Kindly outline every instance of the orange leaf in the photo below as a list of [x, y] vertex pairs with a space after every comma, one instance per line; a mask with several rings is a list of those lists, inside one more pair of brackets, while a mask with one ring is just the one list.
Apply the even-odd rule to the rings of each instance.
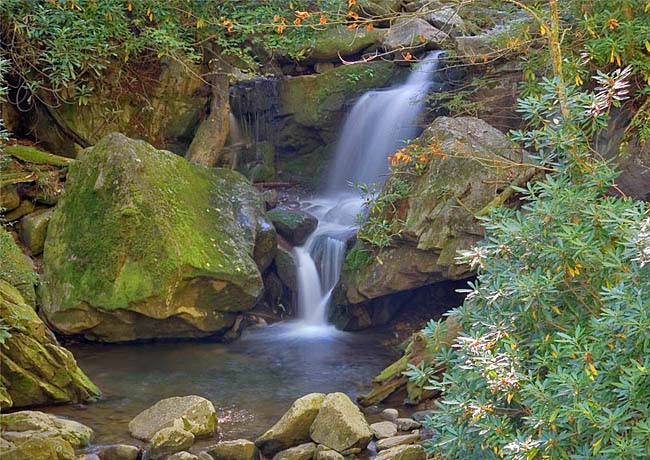
[[321, 15], [320, 18], [319, 22], [322, 26], [323, 25], [327, 23], [327, 19], [325, 15]]
[[409, 52], [407, 52], [404, 57], [406, 61], [411, 61], [413, 58], [412, 54]]
[[419, 35], [418, 38], [421, 43], [425, 43], [426, 41], [426, 37], [423, 35]]
[[302, 20], [308, 18], [310, 15], [310, 13], [306, 11], [295, 11], [295, 13], [296, 17], [301, 19]]
[[370, 23], [366, 25], [366, 29], [368, 32], [372, 32], [374, 29], [374, 25], [371, 23]]
[[347, 28], [348, 30], [352, 30], [356, 28], [357, 28], [358, 24], [357, 23], [354, 23], [350, 24]]
[[356, 4], [356, 0], [348, 0], [348, 7], [350, 8]]
[[299, 26], [301, 25], [302, 20], [300, 18], [296, 18], [293, 22], [294, 25]]
[[279, 15], [275, 15], [273, 18], [274, 23], [275, 22], [278, 22], [280, 20], [280, 16]]

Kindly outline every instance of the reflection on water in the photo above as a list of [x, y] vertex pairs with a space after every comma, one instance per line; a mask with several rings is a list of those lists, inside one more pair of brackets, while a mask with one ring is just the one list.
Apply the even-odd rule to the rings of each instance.
[[96, 433], [95, 443], [134, 441], [128, 435], [127, 423], [143, 409], [166, 397], [196, 394], [210, 399], [217, 408], [220, 421], [219, 436], [224, 439], [254, 438], [270, 427], [284, 412], [293, 401], [306, 393], [343, 391], [352, 397], [396, 356], [381, 345], [381, 341], [387, 335], [379, 333], [352, 334], [336, 331], [329, 327], [298, 333], [289, 322], [250, 330], [239, 341], [227, 345], [214, 343], [196, 342], [120, 345], [81, 344], [69, 346], [82, 368], [104, 393], [100, 402], [84, 406], [63, 406], [47, 408], [47, 412], [66, 416], [92, 427]]

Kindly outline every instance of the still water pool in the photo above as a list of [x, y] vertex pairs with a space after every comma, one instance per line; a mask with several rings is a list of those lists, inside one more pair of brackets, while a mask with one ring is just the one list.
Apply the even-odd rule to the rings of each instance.
[[71, 418], [95, 429], [95, 443], [135, 442], [128, 434], [127, 423], [141, 411], [163, 398], [195, 394], [210, 399], [219, 412], [219, 439], [255, 438], [275, 423], [295, 399], [310, 392], [344, 392], [354, 399], [369, 383], [373, 376], [395, 359], [396, 353], [383, 344], [389, 336], [388, 332], [343, 333], [330, 328], [307, 329], [286, 322], [248, 330], [239, 341], [229, 344], [201, 342], [159, 343], [119, 345], [79, 344], [69, 346], [81, 367], [102, 390], [103, 399], [95, 404], [49, 407], [44, 411]]

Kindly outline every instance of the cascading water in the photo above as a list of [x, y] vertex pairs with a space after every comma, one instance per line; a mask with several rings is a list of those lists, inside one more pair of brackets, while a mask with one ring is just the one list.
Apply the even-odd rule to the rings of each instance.
[[419, 134], [417, 120], [424, 104], [424, 97], [431, 88], [433, 73], [437, 70], [441, 51], [430, 54], [419, 64], [404, 83], [388, 89], [366, 92], [354, 105], [344, 124], [325, 194], [306, 203], [304, 209], [319, 219], [319, 225], [303, 246], [294, 248], [298, 269], [298, 292], [299, 330], [310, 332], [331, 330], [333, 326], [328, 326], [326, 314], [332, 292], [339, 280], [346, 249], [346, 241], [358, 231], [357, 217], [363, 208], [363, 200], [354, 189], [352, 184], [361, 182], [383, 184], [388, 167], [387, 157]]

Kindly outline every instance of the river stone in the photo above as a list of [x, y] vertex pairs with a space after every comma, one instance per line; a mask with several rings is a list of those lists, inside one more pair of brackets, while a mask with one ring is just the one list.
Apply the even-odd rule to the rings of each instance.
[[77, 460], [101, 460], [101, 459], [97, 454], [93, 453], [87, 453], [89, 454], [84, 454], [78, 457], [77, 456]]
[[193, 445], [195, 438], [194, 434], [182, 428], [182, 421], [170, 427], [163, 428], [154, 434], [145, 452], [145, 457], [150, 460], [155, 460], [180, 451], [185, 450]]
[[314, 460], [342, 460], [344, 459], [343, 455], [338, 452], [320, 444], [316, 449], [314, 455]]
[[311, 439], [315, 442], [340, 452], [350, 448], [357, 447], [365, 448], [371, 439], [372, 433], [368, 424], [362, 413], [346, 394], [340, 392], [328, 394], [324, 400], [310, 430]]
[[4, 212], [11, 211], [17, 208], [20, 204], [20, 198], [14, 185], [7, 185], [9, 186], [0, 187], [0, 212]]
[[182, 451], [174, 454], [166, 458], [168, 459], [165, 460], [198, 460], [198, 457], [186, 451]]
[[32, 255], [40, 254], [43, 250], [47, 232], [48, 225], [54, 209], [50, 208], [36, 211], [24, 217], [20, 223], [20, 235], [21, 239]]
[[273, 460], [311, 460], [313, 456], [316, 449], [316, 444], [312, 442], [308, 442], [282, 451], [276, 454], [273, 458]]
[[23, 200], [17, 208], [8, 213], [3, 216], [4, 222], [12, 222], [17, 220], [35, 211], [35, 205], [31, 201], [27, 200]]
[[376, 460], [426, 460], [426, 453], [424, 448], [420, 445], [401, 445], [379, 452], [375, 459]]
[[417, 422], [423, 423], [421, 422], [423, 422], [428, 418], [433, 416], [434, 412], [434, 410], [421, 410], [423, 411], [419, 411], [412, 413], [411, 418]]
[[290, 249], [287, 248], [280, 244], [276, 253], [275, 262], [276, 271], [278, 276], [285, 286], [293, 292], [297, 292], [298, 287], [297, 274], [297, 263]]
[[288, 242], [294, 246], [298, 246], [302, 245], [316, 228], [318, 224], [318, 220], [310, 214], [303, 211], [280, 209], [275, 209], [267, 213], [267, 217], [271, 220], [277, 231]]
[[198, 453], [198, 460], [214, 460], [212, 456], [206, 452], [205, 451]]
[[311, 393], [296, 400], [277, 423], [255, 441], [256, 445], [266, 457], [270, 457], [281, 451], [296, 445], [310, 441], [310, 429], [319, 412], [320, 407], [326, 397], [323, 393]]
[[[99, 389], [94, 385], [77, 365], [73, 355], [67, 350], [59, 345], [56, 339], [36, 313], [32, 305], [28, 305], [20, 292], [4, 280], [0, 274], [0, 317], [4, 319], [4, 324], [10, 328], [11, 334], [0, 346], [0, 408], [29, 406], [70, 402], [84, 402], [96, 399], [100, 394]], [[38, 412], [26, 411], [2, 416], [3, 423], [26, 423], [28, 419], [34, 424], [45, 427], [54, 422], [51, 416]], [[4, 230], [0, 228], [0, 239]]]
[[387, 421], [396, 422], [399, 416], [399, 413], [397, 409], [391, 408], [387, 408], [380, 413], [380, 417]]
[[371, 424], [370, 427], [371, 430], [376, 439], [382, 439], [392, 437], [397, 434], [397, 428], [396, 424], [390, 421], [384, 421]]
[[436, 49], [441, 48], [443, 43], [449, 38], [448, 34], [436, 28], [423, 19], [417, 18], [400, 18], [395, 21], [388, 32], [384, 37], [382, 42], [384, 47], [389, 51], [408, 49], [406, 50], [421, 49]]
[[465, 22], [457, 12], [455, 8], [447, 6], [442, 6], [438, 7], [435, 7], [422, 18], [438, 29], [452, 36], [464, 35], [468, 32], [468, 28]]
[[164, 428], [170, 427], [181, 421], [182, 426], [197, 437], [210, 435], [217, 429], [217, 415], [213, 404], [208, 400], [199, 396], [192, 395], [181, 397], [174, 397], [161, 400], [151, 407], [145, 410], [132, 419], [128, 426], [130, 432], [133, 437], [143, 440], [150, 440], [156, 432]]
[[16, 443], [7, 450], [2, 450], [0, 457], [3, 460], [76, 460], [75, 451], [71, 444], [63, 439], [35, 436], [30, 438], [26, 438]]
[[0, 430], [3, 436], [7, 441], [14, 442], [13, 439], [18, 439], [38, 436], [48, 438], [57, 438], [62, 439], [74, 447], [77, 448], [88, 446], [93, 436], [93, 430], [83, 424], [52, 415], [37, 411], [21, 411], [8, 414], [4, 414], [0, 415]]
[[[257, 190], [240, 174], [230, 170], [197, 166], [170, 152], [156, 150], [150, 144], [115, 133], [105, 137], [70, 166], [65, 194], [61, 199], [50, 221], [43, 258], [42, 311], [51, 326], [62, 334], [80, 334], [88, 339], [115, 342], [145, 339], [202, 337], [225, 333], [233, 324], [238, 313], [252, 309], [263, 292], [262, 277], [253, 257], [264, 258], [255, 253], [258, 239], [274, 230], [264, 216], [264, 205]], [[269, 244], [267, 250], [274, 250], [274, 244]]]
[[417, 430], [410, 434], [406, 435], [392, 437], [380, 440], [376, 443], [376, 447], [378, 451], [392, 448], [401, 445], [412, 444], [419, 441], [420, 436]]
[[258, 450], [254, 443], [245, 439], [238, 439], [240, 440], [224, 441], [206, 450], [215, 460], [254, 460], [258, 458]]
[[132, 445], [120, 444], [114, 444], [116, 445], [101, 446], [98, 454], [101, 460], [137, 460], [140, 452], [140, 448]]
[[421, 424], [411, 418], [399, 418], [396, 420], [397, 428], [401, 431], [408, 431], [422, 427], [421, 426]]

